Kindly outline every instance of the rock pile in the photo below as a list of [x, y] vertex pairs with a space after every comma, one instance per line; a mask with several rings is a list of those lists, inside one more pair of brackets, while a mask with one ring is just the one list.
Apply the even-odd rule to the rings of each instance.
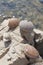
[[[3, 65], [4, 64], [4, 65], [27, 65], [27, 64], [30, 64], [30, 65], [38, 65], [38, 63], [41, 63], [39, 65], [41, 64], [42, 65], [43, 64], [43, 60], [42, 57], [40, 55], [41, 52], [39, 50], [43, 50], [37, 46], [38, 45], [40, 46], [40, 44], [42, 44], [42, 41], [43, 41], [43, 31], [38, 30], [34, 29], [34, 25], [32, 24], [32, 22], [27, 22], [27, 20], [25, 20], [23, 21], [24, 23], [21, 25], [21, 21], [20, 24], [19, 24], [19, 20], [17, 18], [10, 18], [10, 19], [7, 19], [3, 21], [0, 26], [0, 33], [1, 35], [0, 35], [0, 65]], [[24, 25], [25, 24], [25, 22], [29, 24], [27, 24], [28, 26]], [[28, 32], [31, 34], [27, 35], [28, 34]], [[11, 29], [9, 30], [9, 26]], [[40, 35], [39, 35], [39, 32], [40, 32]], [[11, 22], [9, 23], [9, 21]], [[14, 23], [13, 25], [12, 23]], [[24, 27], [22, 25], [24, 25]], [[25, 35], [27, 35], [26, 37]], [[31, 39], [31, 41], [29, 39]], [[26, 29], [26, 30], [23, 30]], [[34, 42], [34, 45], [33, 42]], [[24, 22], [24, 21], [26, 21]], [[9, 24], [11, 24], [9, 25]], [[20, 25], [18, 26], [18, 25]], [[31, 26], [31, 25], [33, 25]], [[30, 26], [28, 27], [28, 26]], [[15, 28], [15, 27], [17, 27]], [[14, 29], [12, 30], [12, 29]], [[23, 34], [23, 33], [25, 33]], [[33, 34], [33, 33], [35, 33]], [[31, 35], [29, 36], [29, 35]], [[24, 37], [25, 36], [25, 38]], [[33, 40], [33, 39], [35, 39]], [[37, 41], [37, 40], [39, 40]], [[32, 43], [30, 44], [30, 43]], [[43, 47], [41, 46], [41, 47]], [[15, 20], [16, 19], [16, 20]], [[16, 22], [17, 21], [17, 22]], [[17, 25], [16, 24], [17, 24]], [[29, 25], [30, 24], [30, 25]], [[27, 28], [26, 27], [27, 27]], [[37, 33], [38, 32], [38, 33]], [[23, 36], [24, 35], [24, 36]], [[21, 36], [22, 36], [22, 37]], [[22, 37], [23, 37], [23, 38]], [[26, 38], [26, 39], [25, 38]], [[25, 39], [25, 40], [24, 39]], [[28, 40], [29, 40], [29, 41]], [[2, 63], [3, 62], [3, 63]]]

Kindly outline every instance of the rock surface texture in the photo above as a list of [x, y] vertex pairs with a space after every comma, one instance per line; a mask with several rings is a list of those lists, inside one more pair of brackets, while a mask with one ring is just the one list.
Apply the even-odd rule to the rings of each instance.
[[[0, 35], [0, 65], [26, 65], [29, 64], [29, 63], [33, 65], [43, 65], [43, 59], [40, 57], [40, 55], [38, 54], [39, 55], [39, 57], [36, 58], [36, 59], [33, 58], [30, 58], [30, 56], [28, 57], [26, 57], [24, 52], [26, 45], [29, 45], [27, 44], [28, 43], [23, 40], [23, 38], [21, 37], [21, 34], [20, 34], [20, 29], [19, 29], [19, 26], [17, 26], [16, 28], [13, 29], [13, 30], [9, 30], [9, 26], [8, 27], [9, 19], [7, 19], [2, 22], [0, 26], [0, 33], [1, 35]], [[7, 42], [6, 44], [3, 40], [3, 34], [5, 34], [5, 33], [9, 33], [11, 37], [11, 42]], [[7, 38], [8, 38], [8, 36], [7, 37], [6, 36], [4, 38], [8, 40]], [[25, 45], [24, 43], [26, 43]], [[40, 64], [37, 64], [40, 63]], [[8, 45], [6, 46], [6, 45]], [[36, 60], [38, 60], [36, 61]], [[32, 51], [31, 51], [32, 52]], [[38, 53], [38, 52], [37, 53]], [[34, 61], [35, 60], [35, 61]], [[33, 63], [34, 62], [34, 63]]]

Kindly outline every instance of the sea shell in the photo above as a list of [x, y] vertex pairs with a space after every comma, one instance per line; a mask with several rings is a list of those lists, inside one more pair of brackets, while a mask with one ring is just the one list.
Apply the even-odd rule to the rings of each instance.
[[32, 58], [37, 58], [39, 55], [38, 51], [32, 46], [28, 44], [26, 44], [24, 52], [27, 57]]
[[18, 26], [20, 20], [17, 18], [11, 18], [10, 20], [9, 18], [9, 23], [8, 24], [9, 28], [14, 28]]
[[11, 41], [11, 37], [9, 33], [7, 33], [7, 32], [3, 34], [3, 41], [6, 42], [7, 42]]

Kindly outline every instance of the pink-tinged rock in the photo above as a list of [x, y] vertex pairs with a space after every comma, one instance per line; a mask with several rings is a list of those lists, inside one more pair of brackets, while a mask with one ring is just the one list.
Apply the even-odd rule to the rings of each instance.
[[20, 20], [17, 18], [12, 18], [10, 19], [8, 24], [9, 28], [14, 28], [18, 26]]
[[26, 57], [33, 58], [37, 58], [39, 55], [38, 51], [32, 46], [27, 44], [25, 47], [24, 53], [26, 53], [24, 54], [28, 56]]

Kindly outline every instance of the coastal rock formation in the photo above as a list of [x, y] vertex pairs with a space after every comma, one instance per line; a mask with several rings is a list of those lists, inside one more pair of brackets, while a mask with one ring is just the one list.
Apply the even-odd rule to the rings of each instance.
[[[21, 37], [21, 34], [20, 34], [20, 27], [19, 26], [15, 28], [14, 30], [9, 30], [9, 26], [8, 27], [9, 19], [4, 20], [3, 22], [1, 23], [1, 25], [0, 25], [0, 34], [2, 35], [2, 39], [0, 39], [0, 65], [3, 65], [4, 64], [5, 65], [6, 64], [6, 65], [26, 65], [30, 63], [30, 64], [35, 64], [35, 63], [41, 62], [43, 60], [36, 49], [33, 46], [29, 45], [28, 43], [23, 40], [23, 38]], [[28, 52], [30, 54], [29, 57], [27, 57], [24, 51], [26, 50], [26, 47], [29, 51]], [[5, 43], [3, 39], [7, 39], [7, 40], [9, 43]], [[11, 42], [8, 41], [10, 39], [10, 36], [11, 36]], [[8, 34], [8, 36], [5, 35], [5, 34]], [[29, 48], [28, 48], [28, 45], [29, 45]], [[39, 56], [38, 58], [37, 56]], [[34, 51], [34, 54], [33, 54]], [[10, 34], [10, 36], [9, 35]], [[8, 45], [6, 46], [6, 45]], [[30, 51], [32, 51], [30, 52]], [[37, 51], [35, 52], [35, 51]], [[9, 34], [8, 33], [9, 33]], [[0, 37], [1, 37], [1, 36]], [[7, 38], [6, 38], [7, 37]], [[8, 39], [7, 38], [8, 38]], [[24, 42], [23, 41], [24, 41]], [[33, 50], [34, 49], [34, 50]], [[35, 51], [34, 50], [35, 50]]]

